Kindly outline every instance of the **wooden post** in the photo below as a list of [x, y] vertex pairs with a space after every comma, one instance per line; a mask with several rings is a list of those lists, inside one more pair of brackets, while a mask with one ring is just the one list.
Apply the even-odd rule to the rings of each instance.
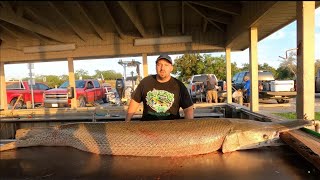
[[258, 31], [256, 27], [251, 27], [250, 30], [250, 46], [249, 50], [250, 56], [250, 83], [251, 81], [250, 86], [250, 110], [254, 112], [259, 111], [259, 107], [258, 84], [258, 62], [257, 49], [258, 35]]
[[315, 115], [315, 80], [314, 72], [315, 52], [315, 41], [314, 37], [315, 33], [315, 1], [296, 1], [297, 7], [297, 47], [297, 90], [296, 105], [297, 119], [314, 119]]
[[73, 59], [72, 57], [68, 57], [67, 59], [68, 61], [69, 77], [69, 85], [70, 87], [74, 87], [74, 98], [71, 99], [71, 108], [77, 108], [77, 101], [76, 88], [75, 81], [74, 70]]

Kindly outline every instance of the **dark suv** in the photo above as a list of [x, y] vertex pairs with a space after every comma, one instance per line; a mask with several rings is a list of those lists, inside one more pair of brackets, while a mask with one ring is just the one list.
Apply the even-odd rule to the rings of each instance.
[[[236, 89], [242, 89], [244, 87], [245, 83], [244, 79], [243, 81], [244, 76], [248, 76], [250, 77], [249, 71], [243, 71], [234, 75], [232, 79], [232, 86]], [[274, 76], [273, 75], [270, 71], [259, 71], [258, 74], [258, 79], [259, 83], [263, 83], [265, 81], [271, 81], [275, 80]]]

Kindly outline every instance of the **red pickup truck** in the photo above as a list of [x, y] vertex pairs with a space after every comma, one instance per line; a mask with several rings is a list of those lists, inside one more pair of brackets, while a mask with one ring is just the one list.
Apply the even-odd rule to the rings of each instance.
[[[32, 102], [31, 86], [29, 85], [27, 81], [10, 81], [6, 83], [7, 99], [8, 105], [9, 103], [12, 107], [18, 99], [19, 99], [19, 100], [16, 106], [17, 109], [23, 108], [27, 101], [28, 101]], [[33, 92], [34, 102], [35, 106], [39, 106], [43, 105], [43, 94], [45, 91], [50, 89], [50, 87], [43, 83], [37, 82], [32, 86], [33, 90]], [[21, 95], [20, 100], [19, 98], [20, 94]]]
[[[107, 102], [106, 95], [106, 90], [100, 84], [98, 80], [76, 80], [75, 82], [76, 88], [76, 95], [78, 102], [78, 106], [81, 107], [85, 107], [87, 103], [92, 103], [101, 100], [105, 103]], [[69, 81], [65, 81], [59, 88], [51, 89], [45, 92], [44, 95], [44, 106], [49, 108], [54, 107], [69, 107], [71, 106], [71, 102], [72, 94], [69, 88]]]

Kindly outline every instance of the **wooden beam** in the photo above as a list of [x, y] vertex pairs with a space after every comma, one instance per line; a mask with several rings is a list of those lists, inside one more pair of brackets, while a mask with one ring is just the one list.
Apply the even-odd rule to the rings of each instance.
[[218, 29], [223, 32], [225, 31], [219, 26], [211, 20], [206, 17], [206, 15], [205, 15], [201, 12], [195, 7], [190, 4], [191, 3], [185, 2], [185, 3], [195, 11], [201, 16], [204, 18]]
[[203, 31], [205, 34], [207, 27], [208, 22], [204, 17], [203, 19]]
[[222, 2], [216, 1], [212, 2], [204, 1], [187, 1], [190, 3], [198, 5], [214, 10], [229, 14], [234, 15], [240, 15], [241, 11], [241, 7], [239, 3], [239, 5], [234, 4], [236, 3]]
[[22, 6], [18, 6], [16, 12], [17, 16], [22, 17], [24, 13], [24, 8]]
[[128, 16], [132, 22], [138, 30], [142, 36], [142, 37], [146, 37], [146, 33], [141, 21], [138, 16], [137, 12], [128, 1], [118, 1], [118, 2], [121, 7], [125, 12]]
[[60, 17], [61, 16], [65, 22], [69, 25], [78, 36], [81, 40], [85, 41], [85, 36], [81, 30], [67, 18], [68, 17], [64, 15], [56, 6], [53, 2], [48, 1], [48, 3], [57, 13], [57, 15], [58, 13]]
[[90, 15], [87, 10], [83, 8], [79, 2], [75, 1], [74, 3], [76, 4], [76, 8], [77, 6], [84, 15], [94, 29], [100, 38], [100, 39], [104, 40], [105, 39], [103, 35], [103, 32], [101, 28], [95, 24], [93, 20], [94, 18], [91, 16]]
[[11, 39], [7, 36], [3, 35], [5, 34], [0, 31], [0, 39], [5, 42], [9, 42], [13, 40]]
[[105, 8], [106, 12], [110, 18], [110, 19], [116, 30], [120, 38], [120, 39], [124, 39], [124, 35], [122, 31], [116, 22], [109, 9], [107, 4], [105, 4], [107, 3], [103, 1], [102, 4], [103, 7]]
[[161, 32], [163, 36], [164, 34], [164, 27], [163, 18], [160, 1], [157, 1], [157, 6], [160, 20]]
[[12, 8], [12, 7], [8, 1], [0, 1], [1, 4], [4, 10], [5, 8], [9, 13], [14, 14], [15, 14], [15, 13]]
[[298, 152], [301, 155], [308, 161], [314, 165], [319, 171], [320, 169], [320, 142], [318, 139], [311, 135], [305, 133], [299, 130], [294, 130], [292, 131], [280, 133], [280, 138], [292, 148]]
[[181, 11], [182, 15], [181, 14], [182, 20], [181, 18], [182, 21], [181, 23], [182, 27], [182, 34], [185, 34], [185, 10], [184, 6], [185, 4], [183, 0], [181, 3], [181, 9], [182, 13]]
[[20, 37], [13, 31], [1, 23], [0, 22], [0, 27], [5, 30], [11, 35], [15, 37], [17, 39]]
[[65, 42], [64, 38], [63, 37], [58, 35], [50, 30], [40, 25], [34, 23], [30, 21], [23, 18], [19, 17], [14, 14], [10, 13], [11, 12], [6, 9], [2, 8], [0, 10], [0, 19], [11, 24], [13, 24], [24, 29], [26, 29], [30, 31], [38, 33], [42, 35], [58, 41], [61, 42]]
[[232, 20], [232, 16], [228, 15], [224, 15], [220, 13], [207, 13], [206, 15], [209, 20], [210, 18], [210, 20], [224, 24], [231, 24], [233, 19]]
[[35, 20], [36, 21], [40, 22], [40, 24], [44, 25], [52, 30], [58, 31], [57, 27], [51, 23], [50, 24], [51, 20], [48, 19], [43, 16], [40, 16], [36, 13], [29, 7], [24, 7], [24, 8], [26, 12], [27, 13], [32, 16]]

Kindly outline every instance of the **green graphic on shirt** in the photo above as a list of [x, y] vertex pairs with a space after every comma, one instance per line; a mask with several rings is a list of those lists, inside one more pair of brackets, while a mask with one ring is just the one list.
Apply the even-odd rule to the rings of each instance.
[[164, 90], [159, 90], [153, 89], [153, 90], [148, 92], [146, 98], [147, 105], [151, 107], [152, 109], [158, 113], [165, 113], [172, 105], [174, 101], [174, 94]]

